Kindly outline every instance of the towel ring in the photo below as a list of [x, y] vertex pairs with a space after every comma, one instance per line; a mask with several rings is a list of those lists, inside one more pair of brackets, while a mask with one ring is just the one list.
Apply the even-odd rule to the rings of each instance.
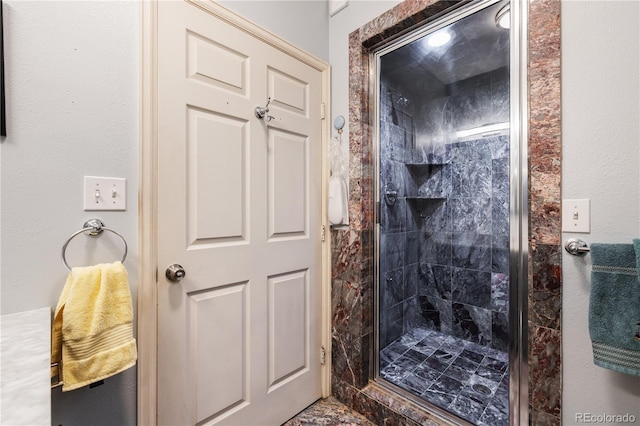
[[111, 232], [117, 236], [121, 239], [124, 245], [124, 254], [122, 258], [121, 262], [124, 262], [127, 256], [128, 248], [126, 241], [122, 235], [115, 231], [108, 228], [104, 227], [104, 223], [98, 219], [90, 219], [84, 223], [83, 228], [71, 235], [65, 243], [62, 248], [62, 260], [67, 270], [71, 271], [71, 268], [68, 264], [65, 256], [67, 247], [71, 240], [79, 234], [84, 233], [90, 236], [99, 236], [104, 230]]

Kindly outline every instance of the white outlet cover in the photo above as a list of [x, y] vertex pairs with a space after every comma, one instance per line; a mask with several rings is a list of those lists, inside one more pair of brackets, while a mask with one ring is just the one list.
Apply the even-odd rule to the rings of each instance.
[[126, 210], [126, 178], [99, 177], [91, 176], [84, 176], [84, 211], [102, 211], [111, 210], [122, 211]]
[[564, 199], [562, 206], [562, 232], [573, 233], [590, 233], [590, 199]]

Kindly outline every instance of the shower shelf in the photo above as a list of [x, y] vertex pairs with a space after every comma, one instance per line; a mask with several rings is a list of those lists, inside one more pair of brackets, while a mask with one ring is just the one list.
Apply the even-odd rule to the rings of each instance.
[[420, 185], [425, 182], [433, 175], [438, 173], [443, 170], [445, 170], [444, 167], [450, 163], [443, 162], [432, 162], [430, 163], [404, 163], [407, 169], [413, 178]]
[[406, 166], [410, 168], [419, 168], [438, 167], [443, 166], [449, 164], [448, 162], [433, 162], [429, 163], [405, 163], [405, 167]]
[[438, 210], [444, 205], [446, 205], [446, 198], [442, 197], [406, 197], [407, 203], [414, 212], [422, 219], [427, 220]]
[[406, 197], [406, 200], [411, 201], [419, 201], [424, 202], [433, 201], [433, 202], [446, 200], [446, 198], [444, 197], [424, 197], [416, 196], [418, 197], [411, 196], [413, 197]]

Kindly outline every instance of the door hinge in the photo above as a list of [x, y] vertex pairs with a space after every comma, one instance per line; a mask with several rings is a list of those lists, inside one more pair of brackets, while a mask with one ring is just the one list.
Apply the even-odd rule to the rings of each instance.
[[321, 241], [324, 242], [325, 242], [326, 236], [326, 226], [324, 225], [322, 225], [321, 232]]
[[326, 351], [324, 346], [321, 346], [320, 363], [321, 365], [325, 365], [326, 361]]
[[321, 117], [319, 118], [324, 119], [325, 119], [325, 103], [321, 103], [320, 113]]

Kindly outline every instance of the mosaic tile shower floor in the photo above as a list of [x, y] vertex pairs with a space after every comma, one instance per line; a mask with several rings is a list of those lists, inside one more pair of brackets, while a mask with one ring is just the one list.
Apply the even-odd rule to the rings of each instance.
[[508, 354], [438, 332], [421, 328], [417, 328], [397, 339], [382, 350], [380, 354], [380, 376], [386, 380], [476, 425], [493, 426], [508, 425], [509, 402], [508, 379]]

